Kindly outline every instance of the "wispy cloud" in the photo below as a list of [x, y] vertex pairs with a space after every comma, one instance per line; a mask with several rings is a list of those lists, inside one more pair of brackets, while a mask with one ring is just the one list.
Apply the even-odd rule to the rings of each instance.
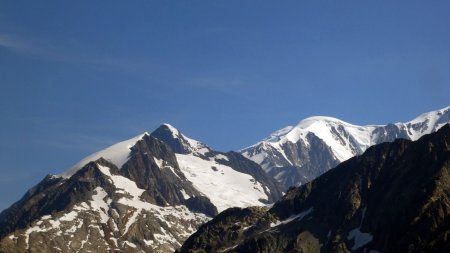
[[235, 91], [241, 91], [245, 88], [251, 86], [251, 83], [245, 81], [240, 79], [234, 78], [226, 78], [222, 79], [218, 78], [213, 78], [202, 77], [198, 78], [195, 78], [190, 81], [190, 85], [193, 87], [197, 88], [210, 90], [222, 92], [227, 92], [232, 93]]
[[0, 33], [0, 48], [3, 48], [13, 52], [36, 57], [48, 60], [66, 63], [86, 64], [95, 67], [118, 70], [134, 74], [143, 74], [147, 75], [149, 71], [156, 65], [146, 59], [136, 59], [90, 54], [78, 52], [71, 48], [65, 48], [62, 46], [57, 46], [48, 41], [11, 34]]
[[246, 84], [244, 81], [236, 79], [223, 80], [219, 79], [205, 78], [197, 78], [192, 81], [192, 82], [195, 86], [209, 88], [223, 88], [238, 87], [242, 86]]
[[23, 53], [32, 54], [40, 54], [44, 53], [43, 46], [38, 43], [39, 42], [28, 40], [26, 40], [15, 35], [9, 34], [0, 34], [0, 47], [2, 47], [12, 51]]

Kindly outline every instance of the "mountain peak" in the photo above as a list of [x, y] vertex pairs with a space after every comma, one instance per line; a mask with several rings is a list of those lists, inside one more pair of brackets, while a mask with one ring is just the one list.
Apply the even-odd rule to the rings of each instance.
[[164, 123], [158, 128], [150, 134], [154, 137], [159, 139], [169, 145], [173, 149], [175, 153], [184, 154], [198, 154], [203, 155], [211, 150], [209, 147], [201, 142], [190, 138], [184, 135], [183, 133], [173, 126], [167, 123]]
[[174, 138], [178, 138], [181, 134], [179, 130], [170, 124], [168, 123], [164, 123], [157, 129], [161, 128], [164, 129], [166, 129], [170, 132], [171, 132]]
[[347, 125], [352, 125], [348, 123], [336, 118], [327, 116], [312, 116], [310, 117], [309, 117], [300, 121], [296, 126], [297, 128], [306, 129], [310, 127], [314, 124], [318, 122], [333, 123], [335, 123]]

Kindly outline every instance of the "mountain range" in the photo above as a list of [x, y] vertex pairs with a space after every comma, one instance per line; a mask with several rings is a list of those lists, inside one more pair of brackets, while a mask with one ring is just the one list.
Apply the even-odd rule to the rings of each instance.
[[[450, 107], [426, 113], [409, 122], [384, 125], [357, 126], [329, 117], [313, 117], [302, 121], [294, 127], [286, 127], [260, 142], [238, 152], [218, 152], [201, 142], [188, 137], [169, 124], [163, 124], [150, 134], [146, 132], [128, 140], [110, 146], [83, 159], [67, 170], [57, 175], [48, 175], [9, 208], [0, 213], [0, 252], [115, 252], [174, 252], [201, 226], [200, 230], [192, 238], [201, 238], [205, 236], [226, 234], [216, 246], [203, 242], [201, 247], [188, 239], [181, 250], [190, 252], [189, 248], [212, 253], [216, 249], [225, 250], [224, 245], [237, 242], [228, 238], [238, 236], [239, 240], [249, 237], [212, 227], [209, 231], [209, 226], [224, 217], [227, 222], [235, 219], [234, 214], [245, 220], [246, 224], [262, 220], [261, 216], [269, 216], [284, 224], [287, 213], [298, 216], [309, 210], [296, 211], [297, 206], [289, 198], [299, 189], [307, 189], [328, 175], [327, 171], [354, 156], [358, 157], [373, 145], [401, 138], [406, 143], [436, 131], [450, 122]], [[328, 180], [329, 186], [321, 183], [319, 188], [328, 189], [344, 180], [345, 176], [333, 171], [335, 176]], [[286, 210], [273, 213], [266, 208], [282, 197], [287, 190], [287, 195], [270, 210]], [[341, 238], [338, 245], [349, 245], [348, 241]], [[333, 232], [330, 236], [344, 236], [341, 232]], [[324, 199], [315, 201], [327, 201], [325, 193], [318, 194]], [[361, 210], [352, 210], [352, 217]], [[290, 202], [293, 206], [280, 204]], [[359, 180], [368, 175], [362, 174]], [[216, 216], [217, 218], [202, 226]], [[300, 185], [304, 188], [292, 188]], [[344, 201], [339, 198], [336, 202]]]
[[309, 253], [330, 252], [334, 253], [361, 252], [375, 253], [380, 252], [450, 252], [450, 124], [446, 124], [438, 132], [426, 135], [414, 142], [406, 139], [399, 139], [391, 143], [384, 143], [368, 148], [364, 154], [347, 160], [318, 178], [302, 186], [290, 189], [283, 197], [270, 208], [264, 207], [234, 208], [226, 210], [204, 225], [186, 241], [178, 252], [182, 253], [205, 252], [253, 252], [257, 253], [268, 252], [296, 252]]
[[282, 195], [279, 185], [262, 170], [260, 166], [235, 152], [224, 153], [213, 150], [203, 143], [189, 138], [168, 124], [164, 124], [151, 134], [145, 133], [102, 150], [85, 158], [66, 171], [58, 175], [49, 175], [24, 195], [22, 199], [0, 214], [0, 252], [105, 252], [112, 251], [139, 252], [173, 252], [191, 234], [202, 224], [224, 210], [232, 207], [263, 206], [279, 199]]
[[264, 170], [282, 184], [285, 190], [292, 186], [298, 186], [314, 179], [344, 161], [354, 156], [362, 154], [368, 147], [385, 142], [391, 142], [399, 138], [410, 140], [416, 140], [425, 134], [434, 132], [450, 121], [450, 106], [445, 108], [423, 114], [406, 123], [395, 123], [384, 125], [374, 125], [360, 126], [351, 124], [335, 118], [318, 116], [305, 119], [294, 126], [289, 126], [275, 132], [263, 140], [240, 151], [246, 157], [261, 165]]

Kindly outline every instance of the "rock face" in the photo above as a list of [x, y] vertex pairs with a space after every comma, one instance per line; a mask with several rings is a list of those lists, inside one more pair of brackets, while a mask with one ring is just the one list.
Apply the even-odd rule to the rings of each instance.
[[179, 252], [370, 252], [450, 252], [450, 123], [434, 133], [426, 135], [415, 142], [403, 139], [370, 147], [364, 154], [350, 159], [316, 179], [302, 186], [290, 189], [285, 196], [268, 210], [261, 208], [229, 209], [204, 225], [184, 243]]
[[[266, 175], [260, 166], [237, 153], [232, 152], [228, 154], [214, 151], [197, 141], [188, 138], [169, 125], [163, 125], [152, 135], [145, 133], [129, 140], [114, 145], [87, 157], [60, 175], [49, 175], [36, 186], [29, 190], [22, 199], [0, 214], [0, 252], [143, 252], [172, 252], [179, 247], [183, 241], [201, 225], [228, 207], [258, 205], [273, 202], [282, 196], [277, 182]], [[160, 133], [168, 130], [178, 133], [177, 139], [164, 138]]]
[[416, 140], [425, 134], [434, 132], [450, 121], [450, 106], [439, 110], [423, 114], [408, 122], [383, 125], [356, 126], [334, 118], [326, 117], [312, 117], [301, 121], [295, 126], [291, 126], [281, 129], [262, 141], [240, 151], [243, 155], [259, 164], [270, 175], [279, 181], [285, 189], [307, 183], [342, 162], [356, 155], [362, 154], [368, 147], [385, 142], [391, 142], [396, 139], [401, 138], [411, 140]]

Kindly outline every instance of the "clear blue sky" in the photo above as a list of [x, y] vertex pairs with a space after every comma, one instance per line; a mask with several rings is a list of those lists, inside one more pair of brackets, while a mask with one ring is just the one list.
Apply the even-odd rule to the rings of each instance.
[[164, 122], [171, 123], [188, 135], [222, 151], [241, 148], [255, 143], [273, 131], [312, 115], [333, 116], [355, 124], [379, 124], [409, 120], [421, 113], [450, 105], [450, 1], [304, 1], [27, 1], [11, 1], [0, 1], [0, 110], [1, 114], [0, 149], [0, 209], [6, 208], [47, 174], [62, 172], [83, 157], [108, 145], [154, 129]]

